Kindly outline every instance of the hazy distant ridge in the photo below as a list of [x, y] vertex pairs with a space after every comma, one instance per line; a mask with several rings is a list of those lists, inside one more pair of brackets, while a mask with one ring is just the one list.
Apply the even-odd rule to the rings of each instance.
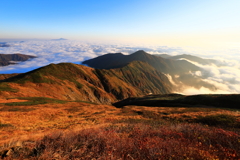
[[6, 66], [11, 64], [15, 64], [17, 63], [13, 61], [25, 61], [31, 58], [36, 58], [36, 56], [27, 55], [16, 53], [18, 54], [0, 54], [0, 66]]

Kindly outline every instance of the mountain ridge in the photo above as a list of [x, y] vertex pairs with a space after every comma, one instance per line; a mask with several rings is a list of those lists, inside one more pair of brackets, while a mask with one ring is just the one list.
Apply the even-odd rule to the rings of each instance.
[[[82, 62], [82, 63], [94, 68], [105, 69], [121, 68], [122, 67], [133, 61], [141, 61], [146, 62], [154, 67], [160, 71], [164, 73], [175, 74], [179, 74], [179, 72], [188, 72], [190, 68], [194, 71], [199, 70], [199, 67], [196, 66], [186, 61], [177, 61], [156, 56], [149, 54], [142, 50], [140, 50], [128, 55], [123, 55], [119, 56], [120, 54], [119, 53], [115, 54], [111, 53], [112, 54], [107, 54]], [[187, 67], [182, 67], [185, 66]]]
[[183, 54], [174, 56], [172, 56], [165, 54], [156, 54], [154, 55], [158, 56], [168, 59], [176, 60], [183, 59], [187, 59], [191, 61], [196, 62], [203, 65], [217, 64], [217, 61], [213, 59], [206, 59], [191, 55], [187, 54]]
[[121, 68], [125, 66], [129, 63], [135, 61], [141, 61], [147, 63], [157, 70], [163, 73], [169, 77], [173, 82], [173, 86], [174, 84], [176, 89], [175, 91], [177, 92], [181, 92], [184, 88], [189, 87], [193, 87], [198, 89], [202, 87], [203, 87], [207, 88], [211, 90], [215, 90], [217, 88], [212, 84], [210, 84], [201, 79], [201, 77], [197, 77], [192, 73], [203, 70], [201, 68], [191, 63], [186, 60], [176, 60], [167, 58], [163, 58], [158, 56], [152, 55], [142, 50], [139, 50], [129, 55], [125, 55], [117, 53], [118, 54], [107, 54], [82, 62], [82, 64], [84, 64], [94, 68], [106, 69], [110, 69]]
[[0, 66], [6, 66], [12, 64], [16, 64], [15, 60], [16, 61], [26, 61], [30, 59], [31, 58], [36, 58], [36, 56], [28, 55], [17, 53], [15, 54], [0, 54]]
[[[148, 64], [143, 62], [133, 62], [122, 68], [108, 70], [102, 69], [94, 69], [86, 66], [70, 63], [51, 64], [32, 71], [14, 76], [7, 79], [3, 80], [2, 84], [0, 82], [0, 97], [44, 97], [55, 98], [65, 100], [81, 100], [107, 104], [133, 96], [140, 96], [148, 94], [151, 92], [162, 94], [170, 93], [172, 90], [171, 84], [166, 76], [152, 67]], [[1, 84], [11, 88], [17, 91], [13, 93], [10, 91], [1, 91]]]

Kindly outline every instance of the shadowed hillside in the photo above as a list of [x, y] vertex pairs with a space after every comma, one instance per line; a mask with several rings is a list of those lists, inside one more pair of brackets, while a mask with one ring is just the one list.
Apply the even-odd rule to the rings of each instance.
[[[99, 77], [103, 80], [103, 84], [105, 84], [105, 90], [108, 91], [115, 93], [121, 97], [118, 98], [122, 99], [121, 95], [126, 94], [128, 94], [127, 95], [123, 97], [129, 97], [133, 95], [131, 90], [127, 89], [128, 90], [124, 89], [129, 87], [127, 86], [132, 86], [137, 94], [140, 93], [144, 95], [151, 93], [170, 93], [172, 89], [171, 83], [170, 83], [165, 75], [155, 69], [151, 66], [146, 63], [138, 61], [134, 61], [134, 62], [128, 64], [128, 65], [121, 68], [107, 70], [103, 70], [97, 69], [96, 72]], [[119, 84], [119, 87], [115, 87], [118, 86]]]
[[172, 56], [165, 54], [156, 54], [156, 56], [160, 56], [160, 57], [174, 60], [185, 59], [187, 59], [191, 61], [196, 62], [203, 65], [217, 64], [217, 61], [212, 59], [204, 59], [199, 57], [186, 54], [179, 55], [173, 56]]
[[0, 85], [1, 92], [0, 96], [7, 97], [13, 96], [26, 97], [46, 97], [67, 100], [81, 100], [102, 103], [108, 103], [108, 104], [117, 100], [121, 100], [133, 96], [138, 96], [145, 95], [149, 93], [162, 94], [170, 93], [172, 89], [171, 85], [166, 76], [149, 65], [142, 62], [133, 62], [122, 68], [107, 70], [94, 69], [92, 68], [80, 65], [69, 63], [52, 64], [26, 73], [15, 76], [5, 80]]
[[119, 68], [124, 66], [133, 61], [141, 61], [145, 62], [149, 64], [160, 71], [164, 73], [173, 74], [180, 74], [185, 72], [189, 72], [189, 70], [195, 71], [200, 69], [196, 66], [186, 61], [176, 61], [168, 59], [165, 59], [157, 56], [151, 55], [142, 50], [140, 50], [130, 55], [124, 55], [120, 53], [112, 54], [108, 54], [97, 57], [83, 62], [83, 64], [85, 64], [89, 66], [94, 68], [105, 69]]
[[25, 61], [31, 58], [36, 58], [36, 56], [27, 55], [16, 53], [18, 54], [0, 54], [0, 66], [4, 66], [12, 64], [16, 64], [17, 63], [13, 61]]
[[[170, 58], [172, 57], [164, 55], [167, 58], [162, 58], [162, 57], [149, 54], [142, 50], [140, 50], [136, 52], [129, 55], [124, 55], [120, 53], [112, 54], [112, 53], [100, 56], [83, 62], [83, 64], [85, 64], [91, 67], [95, 68], [104, 69], [121, 68], [125, 66], [129, 63], [135, 61], [141, 61], [147, 63], [154, 68], [159, 71], [163, 73], [168, 75], [176, 86], [175, 85], [174, 91], [179, 92], [181, 92], [186, 86], [189, 87], [193, 87], [199, 90], [202, 86], [211, 90], [215, 90], [217, 88], [212, 84], [210, 84], [205, 81], [204, 81], [199, 77], [198, 77], [191, 73], [193, 73], [197, 71], [201, 71], [201, 68], [200, 68], [193, 64], [185, 60], [176, 60], [180, 58], [178, 57], [171, 59]], [[196, 59], [196, 57], [192, 56], [189, 56], [194, 58]], [[202, 58], [198, 58], [197, 57], [198, 60]]]
[[222, 94], [202, 95], [195, 95], [187, 96], [179, 94], [168, 94], [164, 95], [150, 95], [142, 97], [129, 98], [118, 102], [113, 104], [113, 105], [117, 107], [121, 107], [129, 105], [147, 106], [164, 107], [200, 107], [198, 106], [204, 107], [208, 107], [229, 108], [240, 109], [239, 105], [240, 103], [240, 95], [238, 94], [220, 95]]
[[0, 81], [7, 79], [14, 76], [19, 75], [16, 73], [14, 74], [0, 74]]

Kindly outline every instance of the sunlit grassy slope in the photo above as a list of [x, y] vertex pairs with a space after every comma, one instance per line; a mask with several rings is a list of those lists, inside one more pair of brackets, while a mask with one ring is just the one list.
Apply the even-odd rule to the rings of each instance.
[[138, 61], [135, 61], [130, 63], [126, 66], [120, 69], [113, 69], [109, 70], [101, 69], [95, 69], [81, 65], [70, 63], [51, 64], [26, 73], [8, 77], [2, 75], [2, 80], [0, 82], [0, 97], [6, 98], [19, 97], [44, 97], [55, 98], [63, 100], [78, 100], [95, 102], [96, 103], [107, 104], [133, 96], [141, 96], [149, 93], [160, 94], [172, 93], [172, 86], [167, 77], [162, 73], [146, 63]]
[[[111, 105], [102, 105], [76, 101], [62, 101], [55, 99], [39, 97], [26, 98], [0, 99], [0, 157], [7, 159], [111, 159], [135, 159], [139, 160], [146, 159], [240, 159], [240, 115], [237, 109], [222, 108], [204, 105], [193, 105], [168, 107], [164, 106], [158, 107], [134, 105], [125, 105], [120, 108], [117, 108]], [[182, 95], [166, 95], [161, 97], [150, 96], [152, 99], [173, 101], [178, 99], [187, 98]], [[214, 101], [215, 94], [211, 96], [207, 95], [206, 97], [212, 97], [208, 102]], [[231, 101], [232, 97], [230, 96], [225, 98]], [[143, 97], [141, 99], [149, 100], [149, 98]], [[223, 100], [224, 95], [221, 95]]]

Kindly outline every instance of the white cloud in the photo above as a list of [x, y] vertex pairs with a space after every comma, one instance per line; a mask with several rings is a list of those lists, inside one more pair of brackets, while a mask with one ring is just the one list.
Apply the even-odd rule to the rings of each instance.
[[[178, 86], [178, 84], [176, 84], [173, 80], [171, 75], [169, 74], [165, 74], [166, 78], [167, 77], [171, 84], [175, 85], [173, 86]], [[175, 74], [175, 76], [176, 76], [176, 75]]]
[[12, 47], [0, 47], [0, 53], [8, 54], [19, 53], [30, 55], [34, 55], [39, 58], [32, 59], [24, 62], [20, 62], [19, 64], [1, 67], [0, 68], [0, 74], [7, 73], [20, 73], [29, 71], [33, 69], [53, 63], [69, 62], [76, 63], [80, 64], [81, 61], [99, 56], [108, 53], [113, 52], [120, 52], [120, 48], [116, 46], [106, 45], [98, 45], [86, 43], [78, 41], [72, 41], [68, 40], [60, 41], [44, 40], [46, 41], [40, 40], [36, 40], [34, 41], [31, 40], [23, 42], [14, 41], [9, 43]]
[[228, 94], [232, 93], [224, 90], [219, 89], [214, 91], [213, 91], [207, 88], [203, 87], [202, 87], [199, 89], [197, 89], [192, 87], [188, 87], [186, 88], [181, 92], [179, 92], [186, 95], [190, 95], [205, 94]]
[[[240, 93], [240, 69], [237, 67], [240, 63], [236, 61], [224, 59], [225, 62], [223, 66], [223, 63], [222, 66], [218, 66], [214, 64], [208, 65], [204, 65], [188, 60], [186, 60], [201, 68], [203, 70], [200, 72], [198, 71], [191, 74], [201, 77], [203, 81], [207, 82], [214, 85], [217, 89], [216, 91], [212, 91], [212, 92], [223, 93]], [[206, 91], [208, 90], [202, 89], [202, 91]], [[186, 91], [187, 94], [188, 90], [187, 91], [186, 89], [183, 93]]]
[[201, 71], [197, 71], [193, 72], [190, 71], [189, 73], [194, 76], [201, 77], [202, 76], [202, 72]]
[[0, 67], [0, 74], [7, 73], [20, 73], [29, 71], [33, 69], [53, 63], [70, 62], [79, 64], [83, 61], [89, 59], [108, 53], [114, 53], [121, 52], [124, 54], [129, 54], [134, 52], [138, 50], [144, 50], [149, 53], [166, 53], [170, 54], [185, 53], [182, 49], [178, 47], [172, 48], [165, 46], [133, 46], [122, 44], [116, 44], [112, 45], [106, 44], [93, 44], [85, 42], [68, 40], [63, 40], [59, 41], [53, 40], [28, 40], [24, 41], [9, 41], [8, 43], [12, 47], [0, 47], [0, 53], [9, 54], [18, 53], [37, 56], [39, 58], [32, 59], [28, 61], [22, 62], [16, 65]]
[[189, 49], [185, 49], [178, 47], [156, 46], [135, 46], [123, 44], [116, 44], [112, 45], [106, 44], [94, 44], [85, 42], [77, 41], [65, 40], [61, 41], [45, 40], [27, 40], [23, 42], [17, 41], [12, 41], [7, 43], [11, 45], [11, 47], [0, 47], [0, 53], [8, 54], [19, 53], [30, 55], [34, 55], [38, 57], [24, 62], [20, 62], [19, 64], [2, 67], [0, 67], [0, 74], [7, 73], [20, 73], [25, 72], [53, 63], [70, 62], [79, 64], [83, 61], [89, 59], [108, 53], [114, 53], [121, 52], [125, 54], [129, 54], [134, 52], [138, 50], [144, 50], [151, 54], [167, 54], [172, 55], [185, 54], [189, 54], [205, 58], [210, 58], [218, 60], [218, 64], [206, 65], [202, 65], [195, 62], [190, 62], [196, 65], [202, 69], [201, 71], [197, 71], [191, 74], [200, 78], [206, 82], [210, 83], [217, 87], [217, 90], [213, 91], [203, 87], [199, 89], [189, 88], [185, 88], [182, 92], [185, 94], [194, 93], [240, 93], [240, 56], [238, 55], [240, 52], [240, 48], [238, 48], [220, 51], [208, 51]]

